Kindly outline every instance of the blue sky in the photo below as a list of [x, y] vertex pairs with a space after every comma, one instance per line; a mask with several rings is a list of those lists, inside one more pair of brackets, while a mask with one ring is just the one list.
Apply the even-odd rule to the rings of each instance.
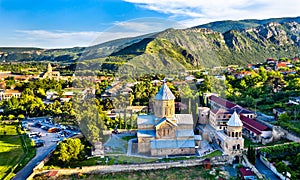
[[0, 30], [0, 46], [24, 46], [31, 47], [56, 48], [80, 46], [86, 46], [122, 37], [134, 36], [157, 31], [160, 31], [170, 27], [180, 28], [193, 26], [217, 20], [258, 18], [258, 19], [287, 16], [292, 17], [300, 15], [298, 8], [300, 4], [299, 0], [217, 0], [213, 1], [201, 0], [95, 0], [0, 0], [0, 22], [2, 22]]

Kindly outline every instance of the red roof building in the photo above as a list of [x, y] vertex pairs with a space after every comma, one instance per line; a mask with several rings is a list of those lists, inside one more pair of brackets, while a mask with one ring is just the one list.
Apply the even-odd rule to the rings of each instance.
[[250, 168], [248, 168], [242, 167], [244, 168], [239, 168], [239, 172], [241, 175], [242, 179], [251, 179], [256, 178], [255, 174], [252, 172]]
[[253, 119], [251, 119], [241, 114], [240, 117], [241, 121], [243, 122], [243, 126], [247, 129], [257, 134], [257, 135], [262, 134], [263, 131], [265, 131], [269, 130], [269, 128], [263, 124]]
[[209, 97], [211, 107], [213, 108], [211, 109], [230, 109], [237, 106], [237, 104], [231, 102], [217, 96], [213, 95]]

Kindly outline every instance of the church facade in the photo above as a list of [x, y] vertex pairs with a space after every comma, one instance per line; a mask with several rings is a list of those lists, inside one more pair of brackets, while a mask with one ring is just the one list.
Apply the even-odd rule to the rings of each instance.
[[179, 155], [188, 155], [195, 154], [195, 145], [193, 125], [193, 118], [191, 114], [175, 114], [175, 97], [170, 90], [165, 82], [155, 97], [153, 115], [140, 115], [137, 120], [138, 128], [137, 136], [138, 138], [138, 153], [143, 154], [154, 156]]
[[41, 76], [43, 79], [46, 78], [58, 80], [60, 80], [60, 72], [58, 71], [53, 71], [52, 68], [51, 64], [49, 63], [47, 67], [47, 71], [41, 74]]

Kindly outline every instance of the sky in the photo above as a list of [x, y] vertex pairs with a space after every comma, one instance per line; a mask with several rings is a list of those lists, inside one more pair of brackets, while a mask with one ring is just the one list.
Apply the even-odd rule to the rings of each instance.
[[206, 23], [221, 20], [260, 19], [282, 17], [293, 17], [300, 16], [299, 8], [300, 4], [300, 0], [0, 0], [0, 47], [29, 47], [52, 48], [60, 48], [80, 46], [88, 46], [115, 39], [125, 37], [130, 37], [148, 33], [161, 31], [168, 28], [183, 28], [195, 26]]

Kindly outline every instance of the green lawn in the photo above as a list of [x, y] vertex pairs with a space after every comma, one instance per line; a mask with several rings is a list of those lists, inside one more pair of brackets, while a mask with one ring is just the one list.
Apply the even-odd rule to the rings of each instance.
[[[0, 179], [3, 179], [6, 175], [10, 173], [10, 169], [15, 165], [16, 165], [24, 153], [21, 140], [19, 137], [15, 126], [0, 125], [0, 135], [1, 133], [0, 142]], [[2, 135], [5, 134], [7, 135]]]
[[[14, 174], [15, 173], [11, 173], [12, 168], [16, 166], [20, 160], [23, 160], [19, 163], [23, 164], [21, 166], [17, 168], [14, 172], [18, 170], [23, 166], [28, 163], [28, 162], [35, 154], [35, 149], [31, 147], [30, 146], [30, 141], [27, 137], [25, 138], [23, 137], [26, 143], [29, 148], [29, 153], [25, 156], [27, 157], [24, 156], [25, 152], [24, 144], [21, 139], [17, 132], [16, 127], [15, 125], [0, 125], [0, 179], [4, 179], [6, 176], [6, 179], [10, 179]], [[24, 157], [26, 159], [21, 159]]]
[[203, 158], [209, 158], [218, 156], [222, 156], [222, 152], [218, 150], [216, 151], [215, 151], [202, 157]]
[[97, 157], [84, 160], [71, 162], [70, 164], [66, 165], [67, 164], [62, 164], [58, 162], [55, 161], [54, 158], [51, 158], [50, 161], [48, 161], [44, 167], [44, 169], [52, 169], [65, 167], [76, 168], [74, 167], [89, 166], [102, 165], [106, 165], [106, 159], [108, 159], [107, 165], [120, 164], [139, 163], [143, 163], [154, 162], [158, 160], [157, 158], [147, 158], [135, 157], [123, 155], [117, 155], [119, 156], [114, 155], [110, 155], [108, 156], [103, 157], [105, 158]]

